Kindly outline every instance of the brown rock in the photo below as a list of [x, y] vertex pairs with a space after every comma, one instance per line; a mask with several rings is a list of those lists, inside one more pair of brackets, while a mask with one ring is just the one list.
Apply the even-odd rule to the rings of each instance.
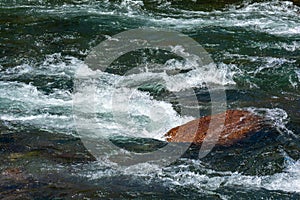
[[[211, 116], [206, 116], [189, 122], [180, 126], [174, 128], [167, 132], [165, 136], [168, 142], [187, 142], [197, 144], [201, 144], [207, 136], [206, 141], [215, 143], [219, 145], [227, 146], [232, 144], [244, 138], [250, 134], [255, 132], [261, 129], [264, 124], [264, 119], [252, 113], [247, 111], [235, 110], [228, 110], [224, 113]], [[207, 130], [210, 128], [210, 131]], [[209, 131], [209, 135], [207, 134]]]

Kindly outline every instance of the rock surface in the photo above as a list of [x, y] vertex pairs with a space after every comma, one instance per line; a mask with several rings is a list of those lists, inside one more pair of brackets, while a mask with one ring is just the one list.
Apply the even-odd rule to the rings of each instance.
[[[168, 142], [189, 142], [195, 144], [201, 144], [208, 135], [207, 133], [210, 126], [211, 130], [209, 134], [211, 136], [213, 135], [217, 137], [217, 142], [215, 143], [219, 145], [226, 146], [231, 145], [240, 140], [248, 136], [249, 134], [254, 133], [259, 130], [264, 126], [264, 119], [252, 113], [247, 111], [235, 110], [228, 110], [224, 113], [211, 116], [206, 116], [189, 122], [183, 125], [174, 128], [167, 132], [165, 136]], [[210, 123], [212, 119], [222, 123]], [[222, 131], [219, 125], [223, 125], [224, 118], [225, 122]]]

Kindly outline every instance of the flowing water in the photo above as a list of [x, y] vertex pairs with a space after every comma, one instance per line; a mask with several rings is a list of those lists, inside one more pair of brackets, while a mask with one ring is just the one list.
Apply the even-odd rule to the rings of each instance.
[[[11, 159], [1, 164], [1, 170], [10, 167], [23, 167], [23, 171], [44, 184], [43, 180], [56, 183], [55, 187], [48, 187], [40, 192], [41, 185], [1, 187], [1, 195], [5, 195], [5, 191], [24, 190], [34, 198], [70, 198], [81, 199], [85, 197], [98, 198], [159, 198], [256, 199], [300, 199], [300, 57], [300, 8], [287, 1], [263, 1], [256, 3], [246, 1], [219, 9], [201, 10], [185, 8], [184, 3], [173, 5], [166, 1], [151, 1], [127, 0], [113, 1], [59, 0], [55, 1], [41, 0], [0, 0], [0, 118], [3, 131], [9, 134], [25, 132], [29, 139], [33, 137], [44, 142], [42, 133], [54, 133], [55, 137], [78, 137], [73, 114], [74, 81], [77, 70], [87, 68], [84, 60], [92, 48], [104, 40], [123, 31], [136, 28], [162, 28], [183, 33], [197, 41], [210, 55], [216, 65], [212, 67], [189, 69], [194, 61], [184, 62], [169, 53], [153, 51], [139, 51], [123, 57], [116, 61], [109, 73], [100, 73], [95, 96], [97, 103], [95, 112], [100, 132], [95, 131], [93, 137], [97, 139], [103, 133], [120, 136], [114, 139], [115, 143], [122, 143], [125, 137], [125, 144], [135, 141], [134, 137], [153, 139], [152, 143], [161, 143], [163, 134], [172, 128], [196, 117], [181, 115], [178, 103], [172, 94], [193, 88], [200, 100], [199, 107], [201, 115], [210, 115], [209, 95], [202, 83], [212, 83], [217, 89], [220, 85], [225, 88], [228, 108], [248, 110], [266, 118], [271, 122], [272, 127], [264, 132], [269, 138], [256, 138], [244, 147], [238, 146], [226, 149], [216, 148], [204, 159], [192, 159], [184, 156], [171, 165], [163, 167], [152, 163], [144, 163], [126, 167], [102, 160], [79, 163], [63, 163], [31, 158], [23, 159]], [[173, 76], [163, 71], [156, 74], [148, 71], [130, 75], [125, 80], [122, 88], [115, 88], [114, 82], [124, 75], [120, 69], [125, 69], [139, 65], [146, 69], [155, 67], [182, 70], [178, 75]], [[129, 105], [123, 106], [124, 97], [132, 94], [132, 99]], [[115, 106], [111, 105], [111, 94], [114, 90]], [[112, 119], [112, 113], [120, 119], [115, 123]], [[131, 88], [136, 85], [141, 86], [137, 91]], [[59, 139], [54, 146], [64, 144]], [[1, 152], [6, 155], [7, 150], [2, 147]], [[188, 84], [183, 85], [177, 84], [184, 81]], [[39, 137], [33, 135], [38, 132]]]

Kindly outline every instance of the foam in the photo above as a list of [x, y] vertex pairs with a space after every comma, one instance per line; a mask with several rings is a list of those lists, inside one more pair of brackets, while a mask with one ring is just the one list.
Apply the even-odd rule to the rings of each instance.
[[[77, 172], [74, 174], [89, 178], [91, 180], [97, 180], [106, 177], [117, 177], [121, 175], [125, 175], [133, 177], [141, 177], [144, 182], [150, 184], [152, 182], [156, 182], [160, 181], [164, 186], [171, 189], [182, 188], [194, 189], [200, 193], [208, 194], [213, 193], [220, 188], [225, 186], [230, 187], [235, 187], [239, 186], [245, 188], [257, 190], [263, 188], [269, 190], [274, 190], [288, 192], [295, 192], [300, 193], [300, 161], [296, 161], [286, 155], [285, 154], [287, 162], [285, 164], [285, 168], [282, 172], [271, 175], [258, 176], [244, 175], [238, 172], [222, 171], [217, 171], [207, 168], [205, 168], [202, 162], [198, 160], [193, 160], [183, 159], [183, 164], [171, 166], [163, 168], [157, 165], [149, 163], [141, 163], [127, 167], [114, 165], [107, 161], [99, 161], [91, 165], [84, 167], [86, 168], [79, 167]], [[192, 171], [189, 169], [195, 169], [198, 171]]]
[[247, 107], [249, 108], [244, 108], [247, 110], [261, 116], [265, 118], [270, 122], [271, 122], [272, 126], [278, 130], [281, 134], [285, 134], [298, 138], [298, 136], [291, 130], [286, 127], [286, 125], [289, 121], [289, 117], [285, 110], [278, 108], [263, 108]]
[[[170, 92], [180, 92], [195, 87], [201, 87], [207, 84], [211, 84], [215, 86], [235, 84], [233, 80], [234, 72], [230, 70], [228, 66], [222, 63], [218, 65], [211, 64], [204, 66], [197, 66], [196, 57], [190, 57], [188, 61], [182, 62], [171, 60], [162, 65], [147, 63], [138, 67], [142, 73], [137, 73], [121, 76], [99, 71], [92, 71], [86, 66], [82, 65], [77, 71], [78, 79], [76, 85], [76, 91], [74, 95], [75, 103], [75, 110], [80, 113], [86, 113], [86, 117], [78, 119], [84, 124], [88, 123], [92, 115], [105, 116], [96, 119], [98, 126], [97, 131], [92, 131], [91, 135], [95, 134], [95, 137], [107, 136], [108, 133], [115, 134], [128, 135], [136, 137], [146, 137], [164, 140], [164, 134], [170, 129], [193, 119], [192, 115], [179, 116], [170, 103], [156, 100], [147, 92], [137, 90], [137, 87], [147, 84], [153, 87], [158, 86], [164, 88]], [[175, 69], [180, 70], [190, 69], [188, 73], [170, 74], [166, 73]], [[179, 47], [174, 47], [174, 51], [185, 51]], [[85, 127], [91, 129], [92, 124]], [[86, 104], [87, 100], [91, 103]], [[93, 78], [89, 80], [89, 76]]]
[[269, 49], [274, 49], [285, 50], [290, 52], [294, 52], [300, 50], [300, 42], [296, 41], [288, 42], [281, 42], [273, 41], [269, 43], [265, 43], [261, 41], [262, 42], [252, 42], [251, 45], [252, 48], [259, 48], [260, 50]]
[[[166, 3], [161, 3], [157, 11], [145, 10], [143, 8], [143, 1], [137, 0], [124, 0], [119, 4], [107, 1], [103, 2], [91, 2], [77, 5], [71, 4], [66, 4], [59, 6], [48, 5], [44, 3], [33, 5], [30, 6], [33, 8], [38, 8], [34, 10], [43, 14], [51, 15], [60, 17], [64, 16], [81, 15], [92, 14], [96, 16], [114, 16], [133, 19], [141, 23], [140, 26], [147, 24], [148, 26], [161, 27], [173, 29], [180, 31], [185, 30], [193, 30], [197, 28], [204, 28], [212, 26], [226, 27], [240, 27], [259, 32], [262, 32], [275, 35], [288, 36], [300, 35], [300, 24], [299, 15], [300, 9], [291, 2], [287, 1], [272, 1], [248, 4], [246, 3], [236, 6], [231, 6], [220, 11], [212, 11], [208, 12], [198, 11], [190, 11], [173, 8], [170, 8], [170, 5]], [[159, 12], [161, 8], [163, 12]], [[20, 5], [24, 7], [25, 5]]]

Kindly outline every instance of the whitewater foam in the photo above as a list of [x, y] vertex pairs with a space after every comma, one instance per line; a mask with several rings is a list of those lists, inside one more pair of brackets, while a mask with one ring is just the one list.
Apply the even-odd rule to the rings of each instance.
[[130, 166], [129, 167], [119, 166], [108, 161], [99, 161], [87, 166], [82, 171], [82, 166], [73, 174], [89, 178], [91, 180], [98, 180], [107, 177], [116, 177], [125, 175], [133, 177], [141, 177], [145, 183], [157, 182], [159, 179], [163, 185], [171, 189], [182, 188], [195, 189], [200, 193], [208, 194], [213, 192], [224, 186], [231, 187], [235, 187], [240, 186], [244, 188], [252, 189], [256, 190], [262, 188], [269, 190], [273, 190], [289, 192], [300, 192], [300, 161], [296, 161], [286, 155], [285, 155], [289, 161], [285, 163], [285, 168], [282, 172], [271, 175], [256, 176], [244, 175], [238, 172], [224, 171], [217, 171], [204, 167], [202, 161], [196, 160], [182, 159], [183, 163], [178, 165], [174, 165], [163, 168], [157, 165], [149, 163], [142, 163]]
[[[113, 16], [133, 19], [138, 22], [140, 22], [140, 26], [148, 25], [149, 26], [169, 28], [179, 30], [193, 30], [196, 28], [203, 28], [213, 26], [226, 27], [240, 27], [259, 32], [262, 32], [275, 35], [290, 36], [299, 35], [300, 31], [299, 27], [300, 21], [298, 16], [300, 11], [299, 7], [293, 5], [293, 3], [289, 1], [278, 1], [280, 0], [255, 3], [250, 4], [246, 2], [240, 5], [227, 7], [220, 11], [212, 11], [208, 12], [198, 11], [190, 11], [171, 7], [169, 3], [162, 2], [158, 4], [157, 11], [147, 10], [143, 9], [143, 1], [137, 0], [122, 0], [120, 4], [108, 1], [100, 2], [94, 1], [89, 3], [76, 5], [72, 4], [65, 4], [62, 6], [51, 6], [44, 2], [31, 5], [31, 7], [35, 7], [34, 11], [49, 15], [53, 17], [68, 17], [74, 15], [81, 15], [92, 14], [96, 16]], [[165, 12], [159, 12], [160, 9]]]
[[282, 134], [286, 134], [292, 136], [296, 138], [298, 138], [298, 136], [291, 130], [286, 127], [286, 126], [289, 121], [289, 117], [286, 111], [282, 109], [278, 108], [265, 108], [247, 107], [249, 108], [244, 108], [247, 110], [263, 117], [269, 121], [272, 125], [272, 127], [276, 128], [278, 132]]

